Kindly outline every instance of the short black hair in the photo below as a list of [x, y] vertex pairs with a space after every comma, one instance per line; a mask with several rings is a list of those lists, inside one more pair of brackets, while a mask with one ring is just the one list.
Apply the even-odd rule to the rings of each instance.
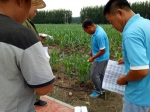
[[93, 26], [95, 23], [90, 19], [85, 19], [82, 24], [83, 29], [84, 28], [88, 28], [88, 26]]
[[103, 15], [109, 14], [110, 13], [114, 13], [112, 12], [119, 8], [122, 9], [128, 10], [132, 8], [131, 7], [128, 1], [126, 0], [109, 0], [105, 6], [103, 11]]

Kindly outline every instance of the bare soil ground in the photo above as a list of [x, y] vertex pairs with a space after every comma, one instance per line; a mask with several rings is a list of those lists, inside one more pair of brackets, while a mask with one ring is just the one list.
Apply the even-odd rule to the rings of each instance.
[[[123, 96], [116, 93], [110, 92], [111, 91], [106, 91], [106, 100], [105, 98], [105, 94], [103, 94], [97, 98], [94, 99], [89, 97], [93, 90], [93, 84], [91, 80], [89, 78], [89, 80], [86, 84], [84, 83], [79, 83], [76, 79], [78, 78], [74, 76], [72, 77], [67, 77], [67, 75], [61, 72], [55, 71], [53, 71], [56, 78], [55, 84], [54, 88], [52, 92], [48, 94], [49, 96], [64, 102], [73, 106], [87, 106], [88, 110], [88, 112], [121, 112], [122, 108], [122, 98]], [[56, 46], [50, 46], [45, 44], [44, 46], [48, 46], [49, 48], [49, 53], [56, 49], [58, 50], [60, 48]]]
[[121, 112], [122, 108], [122, 95], [108, 91], [106, 91], [106, 100], [105, 98], [105, 94], [103, 94], [97, 98], [94, 99], [89, 97], [93, 89], [93, 85], [91, 81], [89, 80], [85, 85], [84, 83], [80, 84], [76, 81], [76, 77], [66, 77], [66, 75], [62, 73], [54, 72], [55, 76], [56, 76], [56, 80], [54, 90], [48, 95], [50, 96], [57, 99], [62, 101], [73, 106], [87, 106], [88, 110], [88, 112]]
[[[88, 112], [121, 112], [122, 110], [122, 98], [123, 96], [119, 94], [113, 92], [107, 91], [106, 92], [106, 100], [105, 98], [105, 94], [103, 94], [97, 98], [94, 99], [89, 97], [93, 90], [93, 84], [91, 80], [89, 78], [89, 81], [85, 84], [86, 83], [81, 83], [77, 82], [77, 77], [73, 76], [71, 77], [67, 77], [67, 75], [61, 72], [55, 71], [53, 69], [54, 74], [56, 77], [55, 86], [52, 92], [48, 94], [50, 96], [54, 98], [64, 102], [73, 106], [87, 106], [88, 110]], [[50, 54], [53, 50], [57, 50], [60, 48], [56, 45], [57, 46], [50, 46], [47, 44], [44, 45], [49, 47], [49, 52]], [[68, 54], [70, 53], [68, 49], [67, 50]], [[111, 57], [112, 59], [115, 57]]]

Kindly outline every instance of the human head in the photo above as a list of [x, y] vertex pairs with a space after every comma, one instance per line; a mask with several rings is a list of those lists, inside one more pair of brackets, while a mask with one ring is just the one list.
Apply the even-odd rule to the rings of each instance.
[[82, 24], [82, 27], [85, 32], [89, 34], [94, 34], [95, 30], [96, 30], [96, 26], [94, 22], [93, 21], [89, 19], [85, 19]]
[[31, 0], [0, 0], [0, 14], [6, 15], [7, 16], [11, 18], [20, 23], [23, 23], [28, 16], [29, 10], [31, 6]]
[[130, 5], [127, 0], [109, 0], [105, 6], [104, 9], [103, 13], [106, 17], [106, 18], [109, 22], [115, 29], [121, 32], [123, 31], [124, 27], [127, 22], [134, 14], [132, 10], [131, 9]]
[[41, 9], [46, 7], [46, 5], [44, 1], [42, 0], [34, 0], [30, 3], [32, 4], [31, 9], [30, 9], [28, 18], [31, 19], [32, 19], [36, 16], [37, 10], [37, 9]]
[[36, 15], [37, 11], [37, 9], [33, 9], [31, 8], [29, 12], [29, 16], [28, 17], [29, 19], [33, 19]]
[[40, 4], [42, 0], [0, 0], [0, 14], [6, 15], [7, 16], [20, 23], [23, 23], [26, 19], [27, 18], [28, 18], [30, 8], [32, 7], [30, 6], [34, 7]]

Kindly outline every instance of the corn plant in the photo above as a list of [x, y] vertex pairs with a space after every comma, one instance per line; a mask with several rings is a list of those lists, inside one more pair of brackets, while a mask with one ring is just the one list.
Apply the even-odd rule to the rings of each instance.
[[[91, 64], [87, 61], [89, 57], [87, 55], [91, 48], [91, 36], [84, 32], [82, 28], [81, 24], [57, 24], [37, 24], [37, 30], [41, 33], [49, 34], [49, 35], [53, 36], [53, 40], [49, 39], [42, 41], [50, 46], [55, 46], [55, 45], [59, 46], [60, 51], [56, 50], [51, 53], [51, 60], [50, 62], [53, 70], [58, 70], [56, 71], [64, 72], [68, 77], [70, 76], [74, 76], [78, 78], [76, 79], [80, 82], [84, 81], [85, 83], [89, 78], [89, 77], [91, 70]], [[101, 25], [106, 32], [108, 36], [109, 40], [110, 48], [110, 59], [117, 60], [121, 57], [122, 57], [121, 47], [121, 43], [122, 37], [121, 39], [121, 34], [114, 29], [109, 25]]]

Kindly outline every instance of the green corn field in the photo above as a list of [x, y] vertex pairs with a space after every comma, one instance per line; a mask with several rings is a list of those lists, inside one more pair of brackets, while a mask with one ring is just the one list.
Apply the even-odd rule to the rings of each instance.
[[[66, 74], [68, 76], [75, 76], [79, 82], [85, 82], [89, 80], [89, 78], [91, 71], [91, 63], [90, 63], [87, 61], [89, 58], [88, 54], [91, 48], [91, 35], [86, 34], [83, 30], [81, 24], [36, 24], [37, 30], [41, 33], [49, 34], [49, 35], [53, 36], [53, 40], [48, 38], [41, 43], [45, 43], [42, 45], [49, 46], [50, 51], [52, 52], [49, 52], [51, 58], [50, 61], [51, 66], [53, 70], [53, 71], [62, 72]], [[122, 58], [121, 46], [122, 36], [121, 38], [121, 33], [118, 32], [114, 29], [113, 29], [111, 25], [99, 25], [105, 30], [107, 34], [109, 39], [110, 49], [110, 59], [114, 60], [118, 60], [121, 56]], [[51, 51], [51, 48], [55, 48], [53, 49]]]

